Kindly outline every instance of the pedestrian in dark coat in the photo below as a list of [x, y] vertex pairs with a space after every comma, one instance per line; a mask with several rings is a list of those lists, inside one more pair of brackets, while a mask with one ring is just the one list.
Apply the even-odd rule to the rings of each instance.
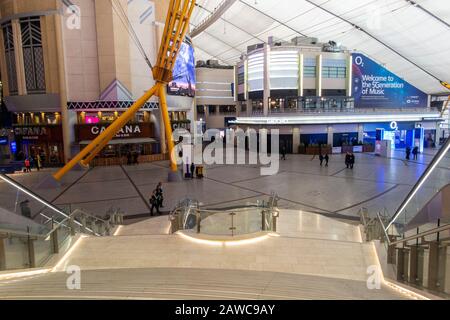
[[154, 190], [150, 199], [151, 211], [150, 213], [152, 217], [153, 215], [154, 210], [156, 207], [156, 214], [160, 215], [159, 206], [159, 202], [160, 200], [158, 199], [156, 190]]

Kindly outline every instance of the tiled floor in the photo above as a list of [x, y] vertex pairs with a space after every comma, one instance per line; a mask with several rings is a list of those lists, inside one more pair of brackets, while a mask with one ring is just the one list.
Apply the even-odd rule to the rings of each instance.
[[[332, 155], [329, 167], [320, 167], [318, 159], [308, 155], [288, 155], [287, 160], [281, 161], [278, 174], [271, 176], [261, 176], [258, 165], [212, 165], [206, 167], [206, 178], [202, 180], [190, 180], [174, 183], [167, 183], [168, 167], [167, 161], [135, 166], [98, 167], [87, 171], [72, 171], [65, 177], [60, 185], [48, 189], [53, 169], [27, 174], [17, 174], [12, 177], [48, 200], [58, 205], [71, 205], [72, 209], [80, 208], [93, 214], [103, 215], [111, 208], [119, 208], [128, 216], [136, 216], [149, 214], [148, 198], [159, 180], [164, 183], [165, 211], [170, 211], [180, 199], [187, 197], [195, 198], [208, 207], [216, 207], [243, 204], [266, 198], [273, 191], [280, 195], [279, 207], [331, 214], [337, 214], [356, 217], [360, 207], [368, 207], [371, 215], [385, 208], [391, 213], [396, 208], [425, 169], [435, 151], [427, 149], [425, 154], [419, 156], [419, 160], [406, 162], [401, 151], [394, 151], [391, 158], [382, 158], [369, 154], [356, 154], [356, 164], [354, 170], [345, 169], [344, 155]], [[0, 181], [0, 205], [11, 210], [18, 210], [15, 204], [17, 193]], [[443, 175], [450, 180], [450, 170], [441, 169]], [[32, 204], [33, 212], [37, 212], [41, 206], [37, 204]]]

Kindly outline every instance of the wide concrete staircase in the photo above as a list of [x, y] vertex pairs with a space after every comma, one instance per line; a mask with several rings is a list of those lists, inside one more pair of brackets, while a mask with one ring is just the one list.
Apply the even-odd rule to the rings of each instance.
[[[53, 272], [24, 278], [0, 281], [0, 299], [34, 298], [121, 299], [403, 299], [409, 297], [383, 284], [380, 289], [367, 289], [368, 267], [380, 264], [372, 243], [362, 243], [359, 227], [319, 215], [293, 210], [281, 210], [278, 226], [279, 236], [270, 236], [257, 242], [238, 245], [213, 245], [191, 241], [178, 235], [169, 235], [169, 222], [167, 216], [148, 219], [121, 227], [113, 237], [83, 237]], [[64, 270], [73, 265], [81, 267], [81, 290], [68, 290], [66, 283], [69, 276]]]

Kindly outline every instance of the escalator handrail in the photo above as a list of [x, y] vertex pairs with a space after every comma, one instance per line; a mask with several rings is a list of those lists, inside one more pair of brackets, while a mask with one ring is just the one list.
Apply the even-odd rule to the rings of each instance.
[[61, 210], [55, 206], [33, 192], [29, 189], [13, 179], [4, 174], [0, 173], [0, 179], [1, 179], [11, 185], [20, 190], [28, 195], [51, 209], [65, 218], [68, 218], [69, 216]]

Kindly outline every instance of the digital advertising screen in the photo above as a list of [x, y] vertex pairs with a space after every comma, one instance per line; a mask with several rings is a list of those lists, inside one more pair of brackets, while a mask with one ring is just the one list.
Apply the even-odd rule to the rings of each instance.
[[194, 49], [189, 41], [185, 41], [181, 46], [173, 71], [173, 79], [168, 85], [167, 91], [169, 95], [173, 95], [195, 97], [196, 84], [195, 63]]
[[357, 53], [352, 55], [353, 59], [353, 96], [355, 100], [355, 108], [426, 108], [428, 103], [428, 95], [388, 70], [363, 54]]

